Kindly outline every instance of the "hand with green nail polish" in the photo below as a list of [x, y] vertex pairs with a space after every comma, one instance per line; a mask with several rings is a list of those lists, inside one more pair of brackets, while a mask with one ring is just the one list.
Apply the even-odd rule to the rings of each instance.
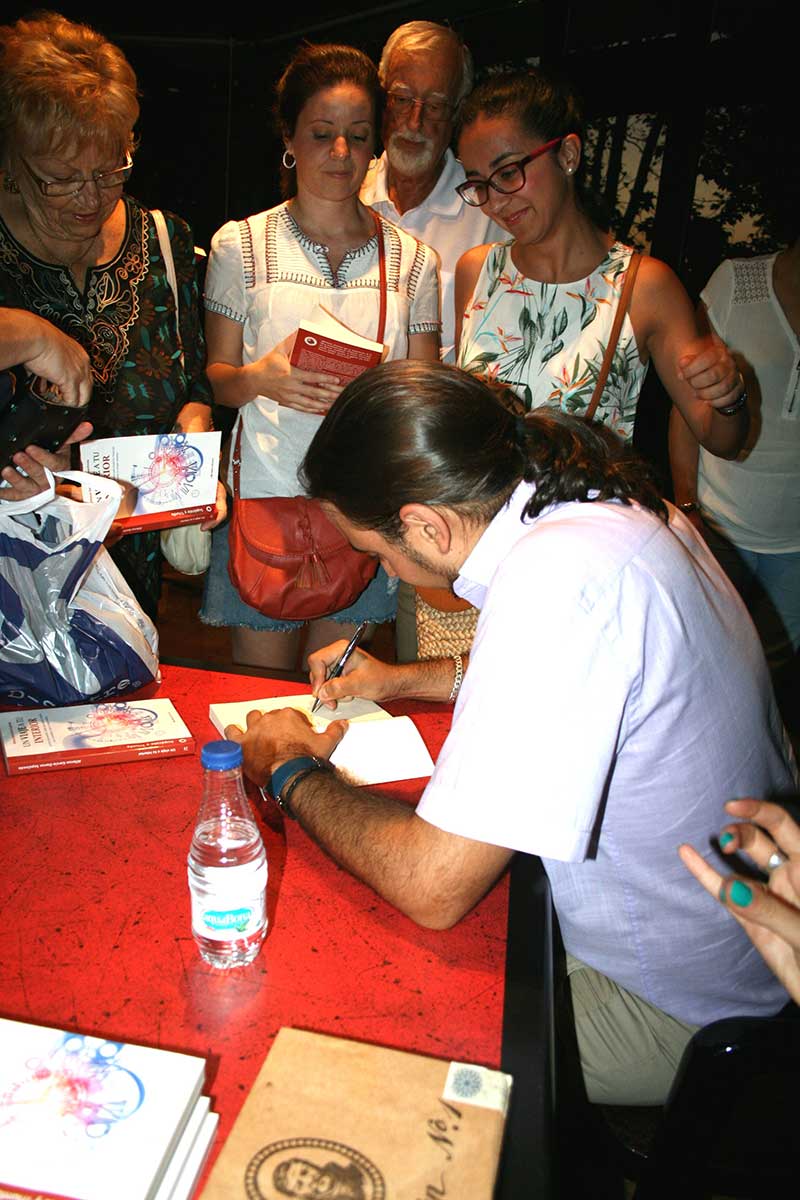
[[725, 807], [728, 813], [738, 819], [736, 823], [726, 827], [719, 836], [719, 845], [726, 857], [737, 851], [743, 851], [761, 871], [768, 872], [766, 884], [731, 876], [726, 878], [690, 845], [681, 845], [678, 852], [684, 864], [705, 889], [727, 907], [797, 1003], [800, 1003], [800, 828], [782, 806], [767, 802], [747, 799], [729, 802]]

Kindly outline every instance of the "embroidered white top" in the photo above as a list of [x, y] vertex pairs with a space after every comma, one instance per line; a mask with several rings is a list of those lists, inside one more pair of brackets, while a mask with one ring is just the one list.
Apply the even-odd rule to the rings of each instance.
[[[285, 203], [273, 209], [221, 227], [212, 241], [205, 286], [205, 307], [243, 325], [243, 363], [256, 361], [297, 329], [302, 319], [311, 317], [319, 303], [363, 337], [374, 338], [377, 332], [380, 288], [377, 233], [361, 246], [349, 251], [335, 273], [331, 270], [325, 247], [303, 234]], [[246, 498], [297, 494], [297, 470], [322, 418], [283, 406], [266, 396], [259, 396], [240, 410], [236, 424], [242, 423], [241, 495]], [[429, 248], [382, 219], [388, 287], [385, 339], [388, 360], [407, 357], [409, 333], [439, 332], [438, 287], [435, 256]]]

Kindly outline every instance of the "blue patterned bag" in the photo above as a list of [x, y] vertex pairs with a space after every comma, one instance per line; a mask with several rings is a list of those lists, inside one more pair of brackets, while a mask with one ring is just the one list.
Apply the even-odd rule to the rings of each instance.
[[55, 494], [55, 480], [48, 474], [50, 489], [24, 502], [0, 503], [0, 705], [25, 707], [94, 702], [138, 689], [158, 677], [158, 634], [102, 544], [117, 510], [123, 492], [118, 483], [79, 472], [63, 472], [60, 477], [79, 484], [89, 482], [95, 490], [101, 483], [106, 495], [99, 503], [85, 503]]

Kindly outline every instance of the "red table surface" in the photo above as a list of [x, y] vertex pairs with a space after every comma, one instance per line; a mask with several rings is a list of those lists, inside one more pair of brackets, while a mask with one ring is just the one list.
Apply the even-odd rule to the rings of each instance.
[[[269, 931], [258, 959], [248, 968], [221, 973], [201, 962], [191, 935], [186, 859], [201, 792], [200, 746], [217, 735], [208, 719], [208, 702], [244, 700], [303, 691], [294, 683], [163, 665], [160, 695], [171, 699], [197, 741], [196, 756], [99, 766], [2, 780], [0, 810], [0, 1015], [200, 1055], [207, 1059], [206, 1088], [221, 1119], [211, 1158], [216, 1156], [279, 1028], [288, 1025], [493, 1067], [500, 1063], [508, 885], [503, 880], [455, 929], [439, 932], [421, 929], [331, 862], [297, 825], [250, 793], [267, 849]], [[450, 709], [442, 705], [413, 702], [386, 706], [413, 716], [434, 759], [449, 728]], [[424, 780], [387, 785], [382, 791], [412, 801], [419, 796]]]

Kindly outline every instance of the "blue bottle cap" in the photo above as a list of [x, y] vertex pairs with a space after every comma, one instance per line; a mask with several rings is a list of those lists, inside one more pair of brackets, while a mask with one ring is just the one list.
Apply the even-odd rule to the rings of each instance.
[[217, 740], [205, 744], [201, 751], [201, 765], [207, 769], [220, 771], [233, 769], [242, 765], [243, 757], [241, 744], [228, 740]]

